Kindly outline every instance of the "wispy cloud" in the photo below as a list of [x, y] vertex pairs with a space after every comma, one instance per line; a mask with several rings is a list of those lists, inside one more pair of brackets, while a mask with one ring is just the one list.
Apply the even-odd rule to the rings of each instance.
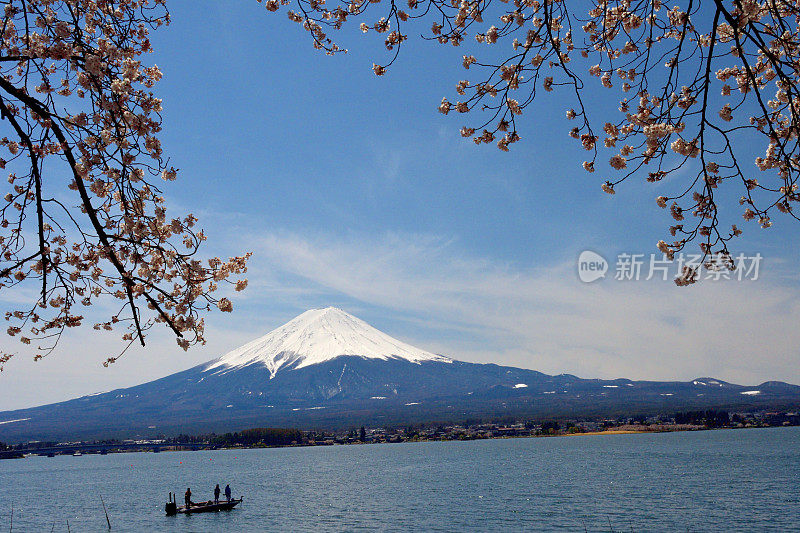
[[569, 372], [585, 377], [628, 377], [636, 379], [687, 379], [707, 375], [752, 385], [772, 378], [800, 383], [797, 347], [800, 343], [800, 290], [791, 278], [776, 276], [754, 282], [710, 283], [679, 289], [671, 283], [602, 281], [589, 285], [579, 282], [572, 261], [526, 267], [467, 254], [461, 241], [434, 235], [387, 233], [377, 237], [317, 235], [271, 232], [258, 236], [239, 231], [229, 242], [234, 248], [253, 250], [248, 291], [234, 294], [234, 314], [211, 313], [207, 321], [207, 345], [182, 352], [166, 330], [157, 329], [149, 336], [147, 348], [133, 347], [119, 362], [104, 370], [99, 363], [122, 348], [118, 335], [79, 329], [69, 331], [54, 354], [37, 364], [22, 349], [0, 376], [0, 406], [10, 409], [58, 401], [95, 392], [142, 383], [205, 362], [270, 331], [308, 308], [334, 305], [342, 307], [388, 333], [417, 346], [463, 360], [513, 365], [553, 373]]
[[[312, 237], [275, 233], [254, 242], [260, 265], [273, 281], [286, 279], [308, 299], [336, 298], [369, 308], [374, 317], [406, 318], [405, 323], [394, 327], [421, 346], [462, 359], [517, 365], [552, 373], [571, 372], [584, 376], [662, 379], [687, 379], [705, 374], [748, 384], [774, 378], [800, 382], [797, 349], [800, 334], [795, 326], [800, 316], [797, 287], [776, 284], [763, 279], [755, 282], [707, 283], [688, 288], [677, 288], [671, 283], [606, 281], [588, 285], [578, 281], [572, 262], [524, 268], [464, 254], [458, 242], [431, 235], [386, 234], [379, 238], [334, 238], [324, 235]], [[251, 297], [267, 297], [271, 290], [263, 285]]]

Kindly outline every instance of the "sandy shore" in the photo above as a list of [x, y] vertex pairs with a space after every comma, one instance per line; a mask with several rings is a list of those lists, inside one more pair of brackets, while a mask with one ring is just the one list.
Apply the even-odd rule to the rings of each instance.
[[655, 431], [641, 430], [610, 430], [606, 431], [600, 431], [577, 433], [567, 433], [563, 436], [579, 436], [602, 435], [612, 435], [625, 434], [648, 433], [655, 433]]

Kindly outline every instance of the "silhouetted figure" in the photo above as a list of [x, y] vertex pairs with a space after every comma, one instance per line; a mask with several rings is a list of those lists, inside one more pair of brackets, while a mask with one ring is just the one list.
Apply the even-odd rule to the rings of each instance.
[[231, 490], [229, 485], [227, 483], [224, 491], [227, 501], [230, 502], [231, 498]]
[[217, 484], [214, 490], [214, 498], [215, 504], [218, 504], [219, 503], [219, 499], [220, 493], [221, 492], [219, 484]]
[[185, 493], [185, 505], [187, 509], [191, 506], [191, 492], [190, 488], [187, 488], [187, 490]]

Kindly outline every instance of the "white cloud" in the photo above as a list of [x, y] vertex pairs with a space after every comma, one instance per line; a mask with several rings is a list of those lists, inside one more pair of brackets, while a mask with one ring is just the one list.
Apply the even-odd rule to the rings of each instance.
[[525, 268], [466, 254], [458, 241], [430, 235], [386, 234], [378, 238], [334, 238], [327, 234], [311, 237], [285, 233], [269, 233], [262, 237], [242, 236], [236, 247], [253, 250], [248, 291], [236, 294], [234, 314], [212, 313], [207, 319], [206, 336], [209, 345], [182, 352], [164, 328], [149, 335], [147, 348], [134, 347], [117, 363], [105, 370], [100, 363], [122, 349], [118, 336], [80, 328], [68, 331], [55, 353], [37, 364], [21, 352], [0, 375], [0, 403], [3, 409], [14, 409], [142, 383], [200, 364], [268, 332], [308, 308], [337, 304], [390, 334], [425, 349], [467, 361], [490, 362], [534, 369], [553, 374], [565, 372], [585, 377], [687, 380], [705, 375], [750, 385], [773, 379], [800, 383], [797, 347], [800, 343], [800, 289], [789, 279], [780, 283], [769, 280], [768, 271], [758, 282], [708, 283], [681, 289], [670, 283], [599, 281], [589, 285], [579, 282], [574, 263], [564, 262]]
[[800, 336], [795, 326], [800, 316], [799, 292], [794, 286], [774, 284], [764, 278], [754, 282], [703, 283], [682, 289], [669, 282], [619, 282], [611, 279], [588, 285], [578, 281], [573, 263], [565, 263], [525, 269], [463, 254], [455, 242], [433, 236], [387, 234], [381, 238], [340, 240], [325, 236], [311, 238], [288, 234], [270, 234], [254, 244], [262, 268], [270, 268], [270, 275], [290, 278], [308, 294], [333, 295], [414, 318], [405, 328], [405, 339], [460, 359], [516, 365], [551, 373], [570, 372], [586, 377], [627, 377], [641, 379], [690, 379], [704, 374], [749, 384], [771, 379], [800, 382], [796, 349]]

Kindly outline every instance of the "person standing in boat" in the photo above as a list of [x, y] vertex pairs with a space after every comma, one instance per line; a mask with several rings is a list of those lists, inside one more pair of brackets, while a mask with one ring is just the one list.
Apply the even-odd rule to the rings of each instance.
[[221, 492], [219, 484], [217, 484], [214, 490], [214, 498], [215, 504], [218, 504], [219, 502], [220, 492]]
[[187, 509], [192, 506], [191, 505], [191, 492], [190, 488], [187, 488], [187, 490], [185, 493], [185, 505]]
[[224, 491], [227, 501], [230, 502], [231, 498], [231, 490], [229, 484], [226, 484], [225, 491]]

